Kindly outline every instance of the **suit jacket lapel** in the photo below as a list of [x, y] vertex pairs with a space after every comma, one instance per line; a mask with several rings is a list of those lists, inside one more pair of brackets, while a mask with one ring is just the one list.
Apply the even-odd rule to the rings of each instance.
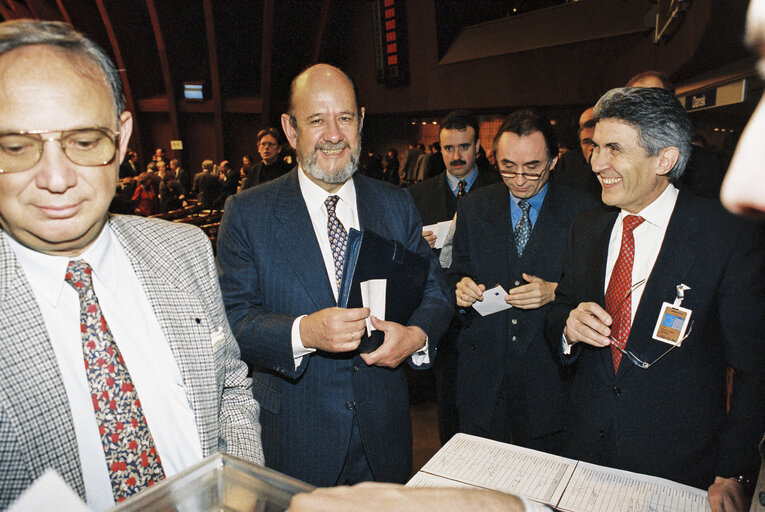
[[[584, 301], [592, 300], [605, 309], [605, 276], [610, 237], [614, 224], [617, 220], [619, 212], [615, 210], [606, 212], [594, 228], [593, 238], [588, 244], [590, 248], [584, 261], [589, 260], [592, 264], [593, 273], [592, 278], [586, 281], [592, 288], [588, 289]], [[613, 364], [610, 347], [606, 349], [599, 349], [601, 367], [603, 372], [609, 372], [609, 376], [614, 374]], [[631, 365], [628, 361], [624, 362]]]
[[480, 232], [470, 234], [473, 236], [482, 238], [488, 242], [485, 256], [493, 262], [505, 260], [507, 265], [496, 265], [498, 272], [498, 283], [484, 283], [488, 289], [499, 283], [505, 288], [511, 287], [510, 279], [517, 256], [509, 251], [515, 250], [512, 234], [507, 228], [509, 222], [510, 213], [509, 194], [506, 188], [498, 188], [486, 199], [488, 206]]
[[4, 379], [0, 390], [0, 400], [20, 447], [20, 455], [27, 456], [26, 465], [33, 479], [40, 476], [48, 467], [52, 467], [61, 473], [66, 481], [82, 498], [86, 497], [73, 421], [59, 367], [35, 296], [2, 232], [0, 232], [0, 323], [3, 333], [0, 339], [0, 378]]
[[[216, 389], [208, 384], [217, 380], [211, 339], [199, 339], [198, 333], [189, 331], [190, 326], [197, 327], [196, 319], [206, 317], [204, 305], [197, 299], [197, 292], [188, 276], [188, 271], [177, 264], [170, 254], [164, 256], [150, 234], [132, 224], [130, 217], [117, 216], [111, 219], [111, 226], [128, 256], [176, 361], [187, 389], [205, 456], [217, 449], [217, 419], [211, 420], [210, 415], [218, 414], [207, 405], [217, 403]], [[182, 315], [173, 314], [177, 309], [179, 295], [196, 306]], [[205, 326], [212, 332], [221, 326]], [[195, 365], [183, 364], [193, 359]], [[203, 250], [200, 246], [189, 250]]]
[[324, 271], [325, 265], [308, 211], [300, 190], [297, 173], [299, 171], [296, 167], [290, 174], [289, 179], [282, 182], [281, 186], [274, 204], [273, 215], [276, 220], [281, 226], [276, 231], [276, 240], [282, 248], [286, 260], [303, 285], [306, 295], [310, 297], [317, 309], [322, 309], [336, 304], [329, 279]]
[[383, 236], [387, 236], [387, 229], [384, 221], [390, 217], [387, 211], [387, 205], [381, 202], [378, 195], [374, 193], [368, 182], [363, 177], [355, 176], [354, 181], [356, 196], [357, 208], [360, 226], [366, 229], [370, 229], [377, 234]]

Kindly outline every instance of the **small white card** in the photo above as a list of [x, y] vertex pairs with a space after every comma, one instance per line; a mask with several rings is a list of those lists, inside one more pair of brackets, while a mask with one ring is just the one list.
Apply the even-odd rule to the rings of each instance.
[[360, 288], [363, 307], [370, 308], [370, 315], [366, 320], [367, 335], [370, 336], [372, 331], [376, 329], [372, 326], [370, 317], [373, 316], [381, 320], [385, 320], [386, 295], [387, 279], [376, 279], [365, 281], [360, 283]]
[[680, 346], [683, 340], [690, 321], [692, 310], [685, 308], [664, 301], [653, 334], [653, 339], [677, 346]]
[[437, 237], [436, 242], [434, 248], [439, 249], [443, 248], [452, 220], [443, 221], [435, 224], [422, 227], [424, 231], [432, 231]]
[[483, 300], [474, 302], [472, 307], [482, 316], [486, 316], [494, 313], [508, 309], [512, 307], [510, 304], [506, 303], [504, 299], [507, 293], [499, 284], [493, 288], [485, 290], [483, 293]]

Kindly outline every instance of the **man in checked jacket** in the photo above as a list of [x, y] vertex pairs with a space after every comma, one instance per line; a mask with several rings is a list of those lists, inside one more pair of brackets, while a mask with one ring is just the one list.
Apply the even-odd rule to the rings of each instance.
[[106, 212], [115, 190], [119, 164], [126, 152], [134, 120], [124, 108], [119, 74], [101, 49], [63, 23], [24, 21], [0, 23], [0, 267], [0, 508], [4, 508], [49, 467], [57, 471], [71, 488], [95, 510], [104, 509], [216, 452], [223, 451], [262, 464], [258, 405], [252, 397], [250, 380], [225, 316], [210, 246], [202, 232], [189, 226], [127, 216], [111, 217]]

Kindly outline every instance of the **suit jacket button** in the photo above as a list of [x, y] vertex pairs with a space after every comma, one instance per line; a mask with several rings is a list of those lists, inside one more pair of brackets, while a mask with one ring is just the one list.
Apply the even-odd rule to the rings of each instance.
[[519, 286], [521, 284], [520, 281], [516, 280], [514, 284], [515, 286]]
[[358, 372], [359, 370], [359, 366], [355, 364], [352, 367], [352, 371], [354, 372]]
[[617, 396], [620, 396], [621, 394], [621, 390], [620, 388], [615, 386], [613, 389], [613, 393]]
[[606, 435], [605, 431], [601, 430], [598, 433], [598, 434], [601, 439], [605, 439], [606, 437]]
[[476, 346], [475, 344], [472, 344], [470, 347], [471, 350], [475, 350]]
[[355, 404], [355, 403], [351, 401], [347, 401], [345, 405], [348, 410], [352, 410], [354, 408]]
[[513, 318], [512, 317], [511, 322], [513, 325], [517, 325], [518, 321], [517, 318]]
[[512, 340], [513, 342], [517, 341], [517, 337], [516, 336], [512, 336]]

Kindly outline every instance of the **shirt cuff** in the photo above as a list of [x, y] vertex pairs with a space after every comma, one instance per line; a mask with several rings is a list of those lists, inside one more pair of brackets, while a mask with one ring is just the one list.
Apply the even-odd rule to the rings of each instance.
[[565, 335], [566, 334], [562, 334], [562, 345], [563, 355], [570, 355], [572, 350], [573, 344], [569, 344]]
[[549, 512], [553, 510], [553, 509], [546, 505], [542, 504], [520, 497], [521, 500], [524, 506], [524, 512]]
[[301, 315], [294, 320], [291, 331], [291, 342], [295, 368], [297, 370], [301, 363], [304, 356], [316, 351], [316, 349], [304, 347], [300, 336], [299, 326], [300, 322], [306, 315]]
[[414, 352], [410, 357], [413, 365], [418, 366], [430, 363], [429, 351], [428, 350], [429, 344], [428, 337], [426, 334], [426, 338], [424, 346], [420, 349]]

